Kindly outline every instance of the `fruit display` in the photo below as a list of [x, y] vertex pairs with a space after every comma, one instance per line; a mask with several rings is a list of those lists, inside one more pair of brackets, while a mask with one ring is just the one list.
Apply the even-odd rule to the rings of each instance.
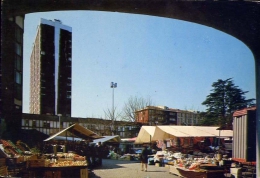
[[87, 166], [87, 165], [86, 161], [56, 161], [58, 162], [51, 163], [50, 162], [49, 167], [60, 167], [75, 166]]
[[81, 161], [85, 161], [86, 160], [84, 156], [81, 156], [74, 153], [57, 153], [58, 160], [68, 160]]

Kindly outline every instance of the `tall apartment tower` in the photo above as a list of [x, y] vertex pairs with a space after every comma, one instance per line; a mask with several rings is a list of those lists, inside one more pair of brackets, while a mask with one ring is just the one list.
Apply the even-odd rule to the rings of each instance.
[[30, 62], [30, 113], [35, 114], [45, 114], [56, 115], [61, 114], [64, 116], [71, 116], [71, 92], [72, 62], [72, 28], [68, 26], [62, 24], [61, 21], [57, 20], [52, 21], [50, 20], [41, 19], [38, 27], [36, 36], [31, 55]]

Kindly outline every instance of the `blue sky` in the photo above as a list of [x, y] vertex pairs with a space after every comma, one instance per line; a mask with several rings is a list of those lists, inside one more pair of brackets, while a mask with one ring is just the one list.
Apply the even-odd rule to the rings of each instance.
[[140, 15], [112, 12], [82, 11], [51, 12], [28, 14], [25, 17], [24, 48], [24, 70], [23, 113], [29, 113], [29, 101], [30, 73], [29, 66], [30, 56], [40, 18], [61, 20], [63, 24], [72, 27], [72, 117], [104, 117], [104, 110], [112, 109], [112, 90], [110, 86], [110, 82], [116, 82], [118, 86], [114, 90], [114, 101], [117, 111], [121, 111], [125, 102], [132, 96], [136, 97], [151, 98], [155, 105], [166, 106], [171, 108], [204, 111], [205, 107], [200, 105], [210, 93], [212, 83], [220, 79], [233, 78], [235, 84], [245, 91], [249, 91], [246, 98], [255, 98], [255, 76], [254, 59], [252, 54], [245, 44], [230, 35], [206, 26], [179, 20], [144, 15]]

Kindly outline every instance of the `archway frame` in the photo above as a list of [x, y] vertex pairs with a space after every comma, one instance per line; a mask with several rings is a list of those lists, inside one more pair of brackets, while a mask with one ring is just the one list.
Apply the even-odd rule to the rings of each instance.
[[[35, 1], [31, 0], [23, 0], [19, 1], [13, 0], [1, 0], [2, 10], [2, 28], [4, 32], [1, 32], [1, 38], [8, 34], [4, 21], [12, 17], [20, 16], [24, 18], [25, 14], [29, 13], [49, 11], [74, 10], [92, 10], [101, 11], [120, 12], [136, 14], [142, 14], [170, 18], [177, 19], [196, 23], [208, 26], [220, 30], [237, 38], [247, 45], [252, 52], [255, 58], [256, 94], [256, 103], [258, 108], [260, 108], [260, 17], [260, 3], [252, 0], [242, 1], [208, 1], [160, 0], [82, 0], [39, 0]], [[260, 175], [260, 148], [260, 113], [259, 109], [257, 111], [256, 126], [257, 162], [257, 175]], [[3, 40], [1, 44], [1, 53], [2, 71], [5, 67], [2, 61], [5, 61], [5, 53], [9, 53], [5, 49], [6, 41]], [[5, 90], [2, 89], [2, 95], [5, 95]], [[4, 72], [1, 77], [5, 77]]]

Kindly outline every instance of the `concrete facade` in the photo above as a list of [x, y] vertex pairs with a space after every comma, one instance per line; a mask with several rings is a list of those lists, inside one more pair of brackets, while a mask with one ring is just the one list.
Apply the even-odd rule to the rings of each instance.
[[60, 21], [56, 20], [53, 21], [49, 20], [41, 19], [40, 24], [38, 27], [36, 36], [31, 55], [30, 62], [30, 113], [35, 114], [49, 114], [54, 115], [61, 114], [65, 116], [71, 116], [71, 82], [72, 74], [72, 28], [62, 24]]
[[[71, 117], [61, 116], [59, 119], [59, 116], [46, 115], [30, 114], [23, 114], [22, 116], [21, 125], [21, 129], [26, 130], [30, 130], [34, 129], [47, 135], [52, 135], [56, 133], [60, 130], [64, 129], [70, 126], [75, 123], [77, 123], [84, 127], [89, 129], [101, 136], [104, 135], [112, 135], [112, 131], [111, 127], [112, 121], [99, 118], [85, 118]], [[136, 137], [139, 132], [139, 126], [133, 122], [115, 121], [114, 124], [115, 129], [116, 127], [116, 131], [115, 135], [118, 135], [122, 138], [129, 138]]]

